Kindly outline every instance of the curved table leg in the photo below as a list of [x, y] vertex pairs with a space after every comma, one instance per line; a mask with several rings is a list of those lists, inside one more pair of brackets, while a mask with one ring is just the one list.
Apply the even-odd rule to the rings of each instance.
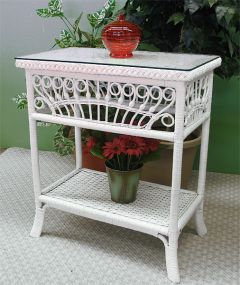
[[180, 283], [180, 277], [178, 263], [177, 248], [178, 250], [178, 238], [173, 238], [167, 240], [167, 238], [166, 237], [159, 234], [158, 233], [158, 238], [164, 243], [165, 249], [166, 264], [168, 279], [174, 283]]
[[203, 212], [202, 206], [200, 204], [200, 206], [195, 213], [194, 217], [195, 221], [196, 230], [198, 235], [201, 236], [205, 236], [203, 235], [207, 234], [207, 229], [204, 221]]
[[36, 208], [35, 216], [34, 221], [30, 234], [31, 237], [40, 237], [42, 230], [44, 220], [45, 210], [46, 206], [41, 207], [43, 208]]
[[169, 280], [175, 283], [179, 283], [180, 281], [180, 277], [178, 263], [177, 248], [178, 250], [178, 242], [177, 240], [174, 242], [169, 243], [169, 245], [165, 245], [166, 264], [168, 277]]

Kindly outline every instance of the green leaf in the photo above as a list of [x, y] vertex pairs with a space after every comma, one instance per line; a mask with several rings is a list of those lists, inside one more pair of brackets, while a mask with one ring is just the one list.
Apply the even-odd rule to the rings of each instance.
[[43, 8], [41, 9], [37, 9], [36, 12], [38, 16], [45, 18], [47, 18], [51, 16], [48, 9], [47, 8]]
[[17, 109], [23, 109], [27, 108], [28, 103], [27, 100], [27, 95], [26, 93], [23, 93], [19, 94], [12, 99], [16, 104], [17, 105]]
[[56, 44], [60, 47], [63, 48], [72, 47], [76, 45], [76, 39], [72, 37], [72, 35], [66, 30], [62, 30], [60, 34], [60, 39], [55, 39]]
[[193, 14], [194, 13], [202, 7], [203, 3], [203, 1], [201, 0], [185, 0], [184, 3], [184, 10], [186, 11], [188, 10], [190, 14]]
[[90, 153], [91, 151], [91, 154], [101, 159], [105, 159], [106, 158], [102, 155], [102, 151], [101, 147], [97, 144], [91, 149]]
[[67, 127], [65, 126], [60, 126], [60, 127], [57, 131], [54, 136], [53, 143], [54, 141], [54, 150], [60, 154], [61, 155], [65, 155], [72, 154], [74, 150], [75, 145], [74, 142], [74, 138], [72, 138], [68, 136], [69, 132], [66, 134], [65, 133]]
[[64, 30], [61, 31], [60, 35], [61, 39], [63, 39], [68, 38], [66, 39], [70, 38], [68, 39], [72, 38], [72, 36], [70, 32], [64, 29]]
[[101, 38], [96, 38], [98, 39], [94, 39], [93, 43], [93, 47], [100, 48], [104, 48], [104, 46]]
[[239, 47], [240, 47], [240, 31], [236, 32], [230, 32], [230, 31], [229, 29], [231, 41], [236, 45]]
[[93, 28], [95, 28], [100, 25], [103, 21], [106, 15], [106, 11], [104, 9], [99, 11], [98, 11], [92, 14], [88, 14], [88, 16], [87, 17], [90, 24]]
[[90, 33], [83, 31], [82, 32], [83, 36], [87, 39], [88, 42], [91, 42], [93, 38], [93, 37]]
[[69, 31], [68, 33], [68, 31], [64, 29], [65, 30], [62, 30], [60, 34], [60, 38], [63, 40], [70, 40], [72, 37], [70, 33]]
[[55, 40], [56, 45], [57, 45], [61, 48], [65, 48], [65, 45], [60, 41], [62, 40], [56, 39]]
[[81, 30], [80, 30], [78, 27], [77, 32], [79, 39], [80, 43], [82, 40], [82, 34], [83, 34]]
[[103, 8], [95, 12], [96, 13], [88, 14], [87, 17], [89, 22], [92, 27], [95, 28], [101, 25], [103, 22], [105, 18], [111, 17], [112, 14], [115, 8], [115, 0], [109, 0], [104, 4]]
[[60, 17], [64, 15], [62, 7], [62, 2], [59, 0], [50, 0], [48, 6], [49, 12], [53, 18], [54, 17], [60, 16]]
[[103, 9], [105, 9], [107, 15], [112, 14], [114, 10], [116, 5], [115, 0], [108, 0], [104, 5]]
[[77, 30], [79, 25], [79, 24], [83, 14], [83, 11], [78, 18], [76, 20], [73, 25], [74, 34]]
[[180, 23], [184, 22], [184, 14], [182, 13], [175, 13], [168, 19], [167, 23], [169, 23], [173, 22], [175, 26], [176, 25]]
[[225, 35], [225, 36], [227, 40], [229, 51], [229, 52], [232, 58], [233, 52], [233, 47], [232, 42], [228, 35]]
[[223, 6], [217, 6], [215, 10], [216, 12], [216, 16], [219, 24], [220, 23], [221, 25], [221, 22], [223, 19], [224, 18], [228, 26], [235, 13], [235, 9], [233, 7]]
[[211, 7], [216, 4], [219, 0], [208, 0], [209, 6]]
[[38, 9], [36, 11], [37, 15], [44, 18], [53, 17], [60, 17], [64, 16], [64, 15], [62, 7], [62, 2], [59, 0], [50, 0], [48, 4], [48, 8], [44, 8]]

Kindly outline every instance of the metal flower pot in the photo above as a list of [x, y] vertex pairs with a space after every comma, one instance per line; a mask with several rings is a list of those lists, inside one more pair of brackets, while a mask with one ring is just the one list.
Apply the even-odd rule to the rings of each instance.
[[113, 202], [119, 203], [126, 204], [134, 202], [136, 198], [138, 187], [142, 166], [135, 170], [129, 171], [125, 171], [115, 170], [111, 168], [106, 164], [106, 169], [108, 176], [109, 186], [111, 194], [111, 198]]

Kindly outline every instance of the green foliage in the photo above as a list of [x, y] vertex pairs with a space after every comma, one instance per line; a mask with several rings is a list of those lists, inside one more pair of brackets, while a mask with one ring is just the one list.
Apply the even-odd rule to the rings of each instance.
[[166, 0], [162, 1], [146, 0], [128, 0], [124, 8], [123, 9], [125, 12], [128, 20], [134, 22], [140, 26], [142, 30], [142, 36], [141, 45], [139, 45], [139, 49], [143, 50], [158, 51], [167, 51], [171, 52], [176, 51], [180, 40], [181, 29], [181, 25], [175, 25], [172, 23], [167, 23], [169, 19], [172, 15], [177, 13], [181, 13], [183, 9], [182, 1], [172, 1]]
[[90, 24], [93, 28], [98, 28], [102, 25], [105, 25], [112, 16], [115, 8], [115, 0], [108, 0], [104, 5], [102, 9], [99, 10], [92, 14], [88, 14], [88, 20]]
[[69, 127], [63, 126], [61, 125], [54, 136], [53, 143], [54, 141], [54, 150], [60, 154], [61, 155], [65, 155], [72, 154], [74, 150], [75, 146], [74, 142], [74, 138], [71, 134], [70, 132], [71, 128]]
[[64, 15], [62, 7], [62, 2], [59, 0], [50, 0], [48, 4], [48, 8], [37, 9], [37, 15], [44, 18], [53, 17], [60, 17], [64, 16]]
[[208, 3], [210, 7], [211, 7], [219, 1], [220, 0], [208, 0]]
[[27, 95], [26, 93], [23, 93], [19, 94], [12, 99], [16, 104], [17, 105], [17, 109], [23, 109], [27, 108], [28, 103], [27, 102]]
[[203, 7], [204, 3], [204, 1], [200, 0], [185, 0], [184, 3], [184, 10], [186, 11], [188, 10], [190, 14], [192, 14], [196, 12], [198, 10]]
[[[88, 15], [89, 22], [92, 27], [92, 32], [90, 33], [83, 31], [80, 27], [80, 22], [83, 15], [82, 12], [72, 24], [65, 15], [62, 6], [62, 2], [59, 0], [50, 0], [48, 4], [48, 8], [37, 9], [37, 15], [43, 18], [56, 17], [62, 20], [67, 28], [60, 32], [59, 39], [55, 39], [55, 47], [57, 44], [60, 48], [75, 47], [103, 47], [102, 41], [100, 37], [100, 29], [109, 22], [112, 18], [115, 7], [115, 0], [108, 0], [100, 11]], [[74, 136], [71, 135], [71, 128], [67, 126], [63, 126], [61, 125], [57, 131], [55, 135], [53, 140], [54, 146], [55, 151], [61, 155], [65, 155], [70, 154], [74, 151]], [[24, 109], [27, 105], [27, 101], [26, 92], [21, 94], [12, 99], [16, 102], [18, 109]], [[102, 132], [94, 131], [83, 130], [82, 135], [83, 142], [85, 142], [87, 137], [90, 135], [94, 135], [98, 140], [102, 140]], [[40, 123], [39, 121], [38, 126], [48, 126], [48, 124]]]
[[114, 18], [112, 18], [115, 7], [115, 0], [108, 0], [104, 5], [102, 9], [96, 12], [87, 15], [89, 23], [92, 28], [92, 32], [90, 33], [83, 31], [80, 27], [80, 23], [83, 13], [81, 13], [77, 19], [72, 22], [65, 16], [61, 0], [50, 0], [48, 4], [48, 8], [37, 9], [37, 15], [43, 18], [57, 17], [63, 22], [66, 27], [60, 34], [59, 38], [55, 40], [55, 45], [57, 45], [61, 48], [74, 47], [103, 47], [102, 41], [100, 37], [100, 32], [101, 28]]
[[93, 146], [90, 152], [92, 155], [97, 157], [101, 159], [105, 159], [105, 158], [102, 153], [102, 148], [99, 144], [95, 144], [97, 145]]
[[55, 39], [56, 44], [61, 48], [64, 48], [78, 46], [78, 42], [76, 38], [72, 36], [72, 34], [66, 30], [62, 30], [60, 33], [60, 39]]
[[221, 56], [223, 60], [223, 65], [215, 71], [220, 76], [225, 78], [234, 75], [239, 75], [240, 67], [240, 54], [239, 50], [240, 44], [240, 24], [239, 20], [240, 12], [239, 0], [223, 0], [213, 1], [207, 0], [209, 1], [201, 1], [202, 3], [195, 12], [191, 12], [191, 6], [185, 4], [185, 17], [182, 29], [183, 29], [183, 36], [181, 44], [181, 47], [183, 51], [198, 53], [216, 54]]
[[188, 0], [182, 1], [168, 0], [164, 1], [138, 0], [128, 0], [125, 5], [124, 9], [129, 19], [139, 24], [143, 30], [143, 45], [138, 46], [141, 49], [156, 50], [174, 52], [184, 52], [208, 54], [215, 54], [221, 56], [223, 60], [222, 66], [216, 70], [217, 74], [224, 78], [228, 78], [234, 75], [239, 75], [240, 67], [240, 0]]
[[173, 22], [175, 26], [176, 25], [180, 23], [184, 22], [184, 14], [182, 13], [177, 12], [179, 13], [175, 13], [168, 19], [167, 24]]

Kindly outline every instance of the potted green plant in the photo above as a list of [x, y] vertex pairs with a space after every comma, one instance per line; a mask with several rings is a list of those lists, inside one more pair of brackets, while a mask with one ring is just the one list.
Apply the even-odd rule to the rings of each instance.
[[[239, 90], [240, 58], [240, 6], [238, 0], [211, 0], [201, 1], [197, 0], [171, 1], [128, 0], [123, 9], [129, 20], [140, 25], [142, 32], [142, 39], [139, 49], [144, 50], [174, 52], [182, 52], [220, 55], [223, 61], [221, 67], [216, 70], [216, 75], [214, 79], [214, 93], [212, 105], [212, 116], [210, 138], [208, 166], [210, 171], [239, 173], [239, 169], [235, 155], [238, 149], [239, 125], [238, 96]], [[171, 167], [165, 167], [173, 162], [166, 163], [165, 157], [171, 157], [171, 144], [163, 151], [161, 159], [164, 161], [153, 162], [152, 169], [161, 171], [159, 175], [153, 171], [148, 171], [149, 175], [145, 179], [166, 184], [171, 183], [170, 174], [171, 176]], [[195, 133], [193, 140], [190, 138], [184, 143], [182, 179], [184, 188], [186, 187], [189, 170], [189, 166], [193, 164], [196, 151], [196, 147], [200, 144], [200, 133]], [[170, 169], [166, 174], [164, 178], [169, 177], [167, 182], [160, 178], [167, 168]], [[228, 149], [234, 150], [229, 153]]]
[[212, 0], [200, 1], [202, 0], [167, 1], [131, 0], [127, 0], [123, 9], [128, 19], [140, 25], [142, 32], [142, 41], [138, 48], [142, 50], [151, 50], [169, 52], [186, 52], [191, 53], [214, 54], [220, 55], [224, 63], [216, 70], [216, 74], [223, 78], [229, 78], [235, 75], [239, 75], [240, 65], [240, 6], [238, 0]]
[[135, 201], [140, 177], [140, 173], [144, 163], [154, 160], [159, 158], [161, 151], [161, 146], [157, 140], [133, 136], [121, 135], [105, 134], [105, 139], [102, 141], [96, 141], [93, 137], [89, 137], [88, 140], [89, 151], [98, 158], [102, 159], [105, 163], [106, 169], [108, 176], [109, 186], [111, 194], [111, 198], [114, 202], [121, 203], [131, 203]]
[[41, 8], [36, 10], [37, 15], [43, 18], [56, 18], [63, 22], [66, 28], [60, 32], [60, 37], [55, 39], [55, 43], [53, 47], [58, 46], [61, 48], [74, 47], [103, 47], [101, 36], [101, 30], [108, 22], [113, 20], [113, 15], [115, 7], [115, 0], [109, 0], [105, 3], [101, 9], [91, 14], [87, 15], [88, 22], [91, 27], [91, 32], [88, 32], [81, 29], [80, 25], [83, 14], [84, 13], [80, 13], [79, 17], [72, 22], [65, 14], [63, 9], [62, 0], [50, 0], [47, 8]]

